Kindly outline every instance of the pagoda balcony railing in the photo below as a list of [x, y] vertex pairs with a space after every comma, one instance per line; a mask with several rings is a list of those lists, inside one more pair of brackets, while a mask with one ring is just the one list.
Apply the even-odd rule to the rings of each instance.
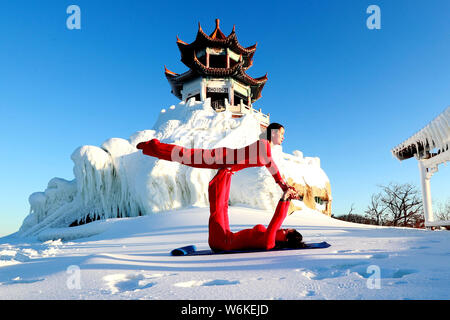
[[[210, 104], [213, 109], [218, 112], [221, 112], [226, 110], [231, 111], [234, 115], [238, 116], [242, 116], [247, 114], [251, 114], [255, 115], [262, 124], [267, 127], [270, 123], [270, 113], [264, 114], [260, 108], [257, 110], [252, 107], [245, 104], [241, 100], [239, 104], [235, 105], [231, 105], [226, 98], [223, 101], [222, 99], [211, 101], [210, 96], [205, 100], [210, 100]], [[194, 96], [188, 99], [188, 103], [192, 103], [196, 100]]]
[[247, 114], [252, 114], [256, 115], [259, 120], [264, 124], [267, 126], [270, 122], [270, 113], [266, 114], [265, 114], [259, 109], [257, 110], [252, 107], [245, 104], [241, 100], [239, 104], [235, 105], [230, 105], [227, 100], [225, 100], [226, 108], [226, 109], [230, 111], [234, 114], [242, 115]]
[[211, 106], [214, 110], [219, 111], [224, 111], [226, 108], [225, 101], [223, 100], [216, 100], [211, 102]]

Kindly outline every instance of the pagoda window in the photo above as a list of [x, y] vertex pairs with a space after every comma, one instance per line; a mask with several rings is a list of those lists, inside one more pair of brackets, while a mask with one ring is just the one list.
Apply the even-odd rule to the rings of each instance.
[[239, 105], [242, 100], [242, 104], [246, 104], [246, 103], [248, 99], [248, 98], [241, 94], [236, 91], [234, 91], [234, 105]]
[[196, 55], [198, 59], [202, 64], [207, 65], [207, 61], [206, 54], [205, 50], [200, 50], [202, 51], [199, 51]]
[[209, 67], [212, 68], [226, 68], [227, 66], [227, 59], [225, 55], [210, 55], [209, 58]]
[[237, 54], [233, 51], [228, 48], [227, 47], [227, 52], [229, 63], [229, 67], [233, 67], [234, 66], [238, 63], [240, 59], [240, 55]]
[[238, 62], [230, 58], [229, 61], [229, 67], [231, 68], [235, 66]]
[[[249, 96], [249, 87], [243, 84], [238, 81], [234, 80], [232, 80], [232, 85], [235, 91], [241, 94], [242, 96], [247, 97]], [[247, 99], [246, 97], [245, 99]]]
[[212, 68], [227, 68], [227, 51], [221, 48], [207, 48], [207, 53], [209, 53], [209, 67]]
[[233, 61], [238, 62], [240, 59], [240, 55], [229, 49], [227, 49], [227, 52], [230, 58], [230, 60], [235, 60]]
[[225, 99], [229, 99], [228, 92], [213, 92], [208, 90], [206, 94], [206, 98], [211, 98], [211, 106], [214, 110], [219, 111], [224, 111], [225, 109]]

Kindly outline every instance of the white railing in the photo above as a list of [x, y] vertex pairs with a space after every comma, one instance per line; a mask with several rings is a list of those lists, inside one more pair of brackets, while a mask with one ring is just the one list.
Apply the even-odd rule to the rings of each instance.
[[232, 112], [233, 113], [241, 115], [248, 114], [252, 114], [256, 115], [259, 120], [265, 125], [268, 126], [270, 122], [270, 113], [266, 114], [265, 114], [259, 109], [257, 110], [250, 106], [245, 105], [241, 100], [239, 104], [235, 105], [230, 105], [226, 99], [226, 109]]

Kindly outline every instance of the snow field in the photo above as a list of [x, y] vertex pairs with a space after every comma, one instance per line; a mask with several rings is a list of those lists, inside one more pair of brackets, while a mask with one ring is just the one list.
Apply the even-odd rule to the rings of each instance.
[[[285, 220], [283, 227], [296, 227], [308, 242], [328, 241], [330, 248], [293, 251], [261, 252], [241, 254], [201, 256], [173, 257], [169, 255], [170, 249], [194, 243], [199, 250], [207, 249], [207, 232], [208, 208], [193, 207], [149, 216], [93, 222], [84, 226], [53, 230], [62, 239], [67, 235], [73, 240], [48, 240], [42, 243], [36, 238], [23, 239], [12, 236], [0, 239], [0, 261], [12, 262], [0, 266], [0, 299], [165, 299], [187, 300], [206, 299], [294, 300], [301, 299], [448, 299], [450, 250], [448, 232], [367, 226], [349, 223], [329, 218], [318, 212], [306, 209], [296, 212]], [[268, 224], [272, 212], [245, 207], [230, 207], [230, 222], [233, 232], [259, 223]], [[73, 239], [74, 233], [81, 237], [89, 224], [88, 237], [94, 228], [98, 228], [99, 234], [85, 238]], [[79, 228], [78, 232], [70, 231]]]

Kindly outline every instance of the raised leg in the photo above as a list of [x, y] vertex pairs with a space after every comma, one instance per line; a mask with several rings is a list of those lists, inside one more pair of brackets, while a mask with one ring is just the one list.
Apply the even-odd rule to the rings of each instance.
[[226, 250], [228, 246], [228, 240], [231, 234], [228, 216], [228, 205], [231, 182], [232, 172], [228, 169], [224, 168], [219, 170], [215, 176], [210, 182], [208, 191], [210, 206], [209, 231], [209, 244], [212, 249], [221, 250]]
[[227, 167], [234, 163], [234, 149], [224, 148], [207, 149], [195, 148], [187, 148], [173, 144], [161, 143], [158, 139], [153, 139], [146, 142], [142, 142], [137, 145], [137, 149], [142, 149], [143, 154], [155, 157], [164, 160], [178, 162], [185, 165], [198, 168], [218, 169]]

